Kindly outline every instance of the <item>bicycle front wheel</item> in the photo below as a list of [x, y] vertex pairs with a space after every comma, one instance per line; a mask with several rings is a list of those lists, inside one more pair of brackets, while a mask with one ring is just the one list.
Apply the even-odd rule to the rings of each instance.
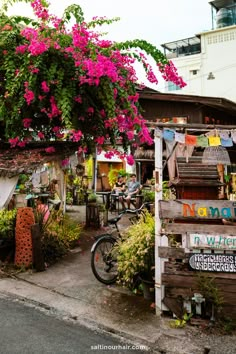
[[111, 235], [106, 235], [100, 238], [93, 246], [91, 250], [91, 266], [94, 276], [101, 282], [107, 285], [115, 283], [117, 278], [118, 273], [117, 268], [117, 260], [113, 248], [116, 241]]

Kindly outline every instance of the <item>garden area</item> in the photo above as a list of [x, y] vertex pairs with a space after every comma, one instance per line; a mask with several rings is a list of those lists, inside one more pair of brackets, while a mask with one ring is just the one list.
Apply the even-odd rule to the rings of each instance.
[[21, 207], [17, 209], [9, 210], [4, 209], [0, 211], [0, 224], [1, 228], [0, 235], [0, 262], [2, 270], [9, 268], [13, 271], [23, 271], [30, 268], [40, 271], [44, 270], [67, 254], [70, 249], [76, 247], [82, 231], [82, 226], [71, 219], [67, 214], [63, 214], [61, 210], [50, 210], [43, 208]]

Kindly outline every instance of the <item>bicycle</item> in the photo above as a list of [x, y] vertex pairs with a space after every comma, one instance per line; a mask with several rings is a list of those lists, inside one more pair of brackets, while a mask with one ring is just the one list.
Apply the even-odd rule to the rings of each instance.
[[[135, 214], [132, 218], [128, 219], [133, 223], [136, 222], [140, 218], [140, 214], [150, 203], [147, 202], [142, 204], [140, 208], [134, 209], [126, 209], [118, 214], [116, 217], [108, 220], [108, 224], [114, 228], [109, 233], [100, 235], [92, 246], [91, 251], [91, 266], [93, 273], [97, 280], [104, 284], [109, 285], [115, 283], [118, 275], [116, 255], [112, 251], [114, 246], [121, 237], [120, 231], [118, 225], [118, 223], [121, 219], [124, 214], [128, 213]], [[114, 231], [117, 235], [113, 236]]]

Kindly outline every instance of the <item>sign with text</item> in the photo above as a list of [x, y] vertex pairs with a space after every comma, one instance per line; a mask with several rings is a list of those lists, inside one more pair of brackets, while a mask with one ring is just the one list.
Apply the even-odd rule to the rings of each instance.
[[191, 254], [189, 260], [189, 264], [191, 269], [195, 270], [213, 272], [223, 272], [236, 273], [236, 255], [234, 254]]
[[194, 233], [190, 233], [189, 236], [189, 248], [215, 249], [230, 250], [236, 250], [236, 234], [235, 236], [227, 235], [219, 235], [206, 234]]
[[159, 207], [160, 218], [179, 219], [232, 219], [236, 219], [236, 201], [216, 200], [171, 200], [167, 201], [161, 200], [159, 203], [160, 209]]

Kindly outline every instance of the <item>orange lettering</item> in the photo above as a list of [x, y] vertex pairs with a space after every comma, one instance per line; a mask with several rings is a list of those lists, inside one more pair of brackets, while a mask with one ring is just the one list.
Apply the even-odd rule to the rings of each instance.
[[195, 215], [195, 204], [191, 204], [193, 205], [191, 206], [188, 204], [183, 203], [183, 216], [185, 217], [189, 216], [194, 217]]

